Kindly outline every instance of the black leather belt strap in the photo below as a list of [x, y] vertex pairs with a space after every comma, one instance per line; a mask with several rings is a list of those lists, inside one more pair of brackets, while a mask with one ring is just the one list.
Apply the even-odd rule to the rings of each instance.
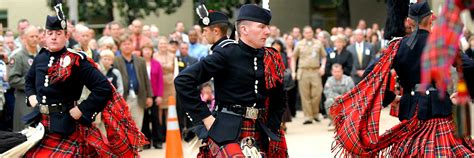
[[40, 113], [48, 115], [48, 114], [55, 113], [66, 112], [75, 105], [78, 104], [75, 102], [71, 102], [69, 103], [65, 103], [47, 104], [38, 104]]
[[[273, 132], [267, 127], [261, 118], [263, 118], [265, 113], [265, 109], [263, 108], [254, 108], [250, 106], [234, 105], [218, 105], [216, 111], [229, 114], [241, 116], [245, 118], [250, 119], [257, 120], [255, 123], [259, 125], [261, 130], [271, 139], [277, 141], [281, 141], [281, 139]], [[257, 112], [257, 114], [254, 113]]]
[[233, 114], [243, 116], [244, 118], [255, 119], [261, 118], [265, 112], [265, 109], [263, 108], [256, 108], [239, 105], [219, 105], [217, 111], [222, 112], [224, 112]]

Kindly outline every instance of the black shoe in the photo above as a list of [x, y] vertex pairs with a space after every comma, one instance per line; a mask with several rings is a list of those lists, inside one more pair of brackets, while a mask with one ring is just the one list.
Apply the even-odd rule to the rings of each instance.
[[319, 122], [321, 121], [317, 118], [314, 118], [314, 121]]
[[146, 150], [151, 148], [151, 146], [152, 145], [148, 144], [143, 146], [143, 150]]
[[158, 144], [153, 144], [153, 147], [156, 149], [163, 149], [163, 147], [162, 143], [156, 143]]
[[194, 132], [188, 130], [184, 130], [183, 133], [183, 138], [185, 142], [189, 142], [196, 136]]
[[313, 123], [312, 120], [307, 120], [303, 122], [303, 125], [312, 124]]

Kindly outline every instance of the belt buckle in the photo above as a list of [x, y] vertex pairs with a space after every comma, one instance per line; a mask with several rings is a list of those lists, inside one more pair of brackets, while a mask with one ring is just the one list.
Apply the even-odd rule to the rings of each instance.
[[40, 113], [48, 115], [49, 113], [49, 109], [47, 105], [41, 105], [40, 103], [39, 107], [40, 105], [39, 110], [40, 108]]
[[246, 109], [245, 118], [251, 119], [255, 119], [254, 120], [258, 118], [258, 116], [259, 110], [256, 108], [251, 107], [247, 107]]

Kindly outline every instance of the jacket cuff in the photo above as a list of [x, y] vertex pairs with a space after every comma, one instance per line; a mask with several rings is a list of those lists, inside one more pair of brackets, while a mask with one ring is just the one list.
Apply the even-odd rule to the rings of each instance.
[[94, 122], [95, 118], [98, 113], [99, 112], [90, 112], [85, 110], [80, 107], [82, 106], [78, 106], [79, 110], [81, 111], [82, 115], [78, 121], [80, 124], [89, 126], [90, 125]]
[[[203, 109], [205, 108], [202, 109], [204, 110], [196, 111], [198, 113], [189, 113], [194, 123], [198, 123], [202, 122], [202, 120], [210, 116], [211, 116], [211, 112], [207, 108]], [[204, 105], [204, 106], [208, 107], [205, 105]]]

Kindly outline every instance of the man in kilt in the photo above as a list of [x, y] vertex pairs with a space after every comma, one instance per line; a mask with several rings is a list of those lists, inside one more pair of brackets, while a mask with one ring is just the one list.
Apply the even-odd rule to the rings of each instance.
[[[97, 68], [95, 63], [83, 53], [68, 49], [64, 46], [70, 34], [66, 30], [66, 20], [59, 3], [55, 8], [58, 16], [47, 16], [45, 29], [46, 48], [42, 48], [35, 59], [26, 77], [25, 88], [28, 106], [34, 107], [33, 112], [24, 117], [25, 122], [34, 123], [41, 122], [47, 130], [42, 140], [25, 154], [25, 157], [133, 157], [138, 155], [138, 148], [146, 143], [144, 136], [136, 127], [131, 118], [124, 100], [107, 79]], [[103, 119], [107, 132], [107, 138], [92, 124], [98, 112], [102, 112]], [[91, 92], [87, 99], [78, 104], [76, 104], [85, 85]]]
[[[215, 11], [208, 11], [205, 7], [204, 3], [203, 2], [197, 7], [198, 15], [201, 19], [199, 20], [199, 24], [203, 29], [202, 35], [211, 46], [210, 49], [211, 53], [215, 48], [226, 46], [226, 45], [235, 43], [236, 41], [232, 40], [227, 37], [227, 31], [231, 25], [228, 17], [224, 13]], [[183, 119], [186, 123], [186, 127], [194, 132], [188, 132], [188, 135], [185, 135], [185, 140], [194, 137], [195, 133], [197, 133], [199, 138], [201, 132], [201, 139], [206, 139], [206, 131], [201, 130], [204, 128], [202, 124], [191, 128], [193, 126], [192, 121], [186, 118], [187, 119]], [[209, 82], [211, 87], [213, 87], [212, 82]], [[179, 104], [179, 98], [178, 101]]]
[[[336, 145], [333, 150], [342, 150], [339, 154], [350, 156], [373, 157], [383, 155], [394, 157], [472, 157], [474, 149], [471, 138], [455, 138], [455, 128], [452, 113], [452, 103], [447, 92], [441, 90], [431, 81], [422, 86], [422, 70], [421, 66], [426, 64], [422, 59], [431, 29], [433, 19], [431, 10], [426, 2], [410, 4], [408, 18], [415, 24], [413, 33], [400, 39], [396, 35], [403, 35], [401, 30], [404, 18], [400, 14], [392, 15], [398, 11], [403, 14], [407, 12], [395, 7], [389, 8], [389, 17], [401, 17], [399, 22], [393, 22], [401, 25], [387, 25], [388, 38], [392, 38], [379, 61], [373, 67], [365, 78], [349, 92], [339, 98], [331, 109], [331, 114], [335, 115], [336, 134], [335, 139]], [[403, 93], [400, 99], [399, 112], [398, 116], [401, 122], [383, 134], [379, 136], [379, 121], [381, 108], [394, 100], [395, 96], [389, 88], [390, 72], [392, 68], [396, 70]], [[407, 5], [408, 1], [396, 1], [387, 1], [388, 4], [396, 4], [400, 7]]]
[[[242, 147], [248, 139], [254, 140], [252, 145], [258, 148], [260, 154], [273, 158], [288, 157], [286, 144], [281, 127], [281, 119], [284, 109], [283, 72], [285, 70], [281, 56], [273, 49], [264, 47], [265, 41], [269, 34], [269, 25], [271, 18], [270, 11], [255, 5], [249, 4], [241, 6], [236, 25], [239, 35], [239, 43], [233, 42], [221, 47], [215, 47], [212, 54], [208, 56], [201, 61], [182, 71], [175, 80], [177, 95], [186, 111], [195, 124], [203, 123], [208, 132], [209, 140], [209, 151], [201, 150], [200, 156], [208, 157], [243, 157]], [[216, 110], [211, 112], [201, 99], [197, 87], [214, 77]]]

